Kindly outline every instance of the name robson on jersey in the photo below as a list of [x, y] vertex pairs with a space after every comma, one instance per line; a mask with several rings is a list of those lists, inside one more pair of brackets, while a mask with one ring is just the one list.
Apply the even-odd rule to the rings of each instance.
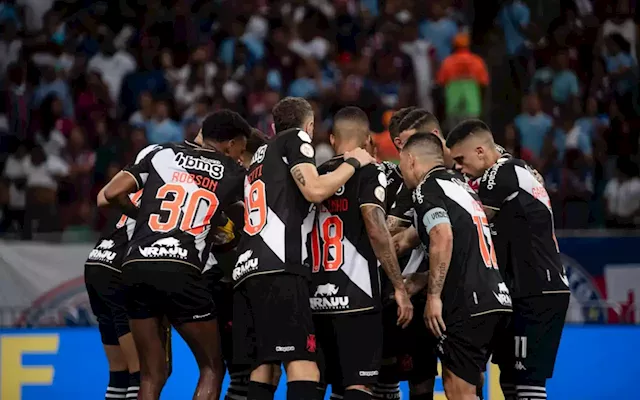
[[109, 251], [115, 246], [115, 241], [106, 239], [100, 242], [90, 253], [88, 259], [92, 261], [96, 261], [107, 262], [112, 263], [117, 256], [117, 253], [113, 251]]
[[310, 306], [312, 310], [316, 311], [348, 309], [349, 305], [349, 296], [335, 296], [339, 292], [339, 287], [331, 283], [327, 283], [325, 284], [318, 285], [314, 294], [310, 299]]
[[161, 258], [166, 257], [184, 259], [188, 258], [188, 250], [180, 247], [180, 242], [177, 238], [168, 237], [157, 240], [148, 247], [138, 247], [140, 254], [146, 258]]
[[224, 165], [219, 160], [199, 157], [194, 157], [179, 151], [176, 155], [174, 160], [177, 165], [185, 169], [202, 171], [208, 173], [211, 178], [218, 180], [222, 179], [224, 172]]

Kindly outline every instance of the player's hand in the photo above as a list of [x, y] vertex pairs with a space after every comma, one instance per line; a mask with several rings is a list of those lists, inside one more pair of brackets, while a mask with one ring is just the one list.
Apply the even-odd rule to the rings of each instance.
[[393, 236], [393, 241], [397, 256], [405, 255], [405, 253], [413, 248], [412, 244], [407, 234], [407, 228]]
[[442, 301], [439, 295], [427, 295], [427, 300], [424, 313], [424, 319], [427, 326], [434, 335], [438, 338], [442, 337], [443, 333], [447, 330], [442, 317], [442, 312], [443, 306]]
[[402, 327], [403, 329], [407, 327], [413, 317], [413, 305], [407, 292], [405, 288], [401, 287], [396, 289], [394, 295], [395, 300], [398, 306], [398, 316], [397, 325]]
[[361, 148], [357, 148], [351, 151], [345, 152], [344, 159], [355, 158], [359, 162], [361, 167], [371, 163], [375, 163], [376, 161], [367, 151]]

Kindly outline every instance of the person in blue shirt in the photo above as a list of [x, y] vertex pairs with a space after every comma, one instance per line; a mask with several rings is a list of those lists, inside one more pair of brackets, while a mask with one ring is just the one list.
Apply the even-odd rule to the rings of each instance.
[[50, 66], [41, 66], [42, 76], [42, 80], [40, 84], [36, 89], [33, 95], [33, 107], [37, 108], [47, 96], [53, 94], [62, 101], [63, 107], [63, 115], [71, 119], [74, 115], [74, 105], [72, 95], [68, 83], [57, 76], [54, 67]]
[[506, 44], [507, 52], [511, 57], [521, 55], [525, 48], [526, 37], [525, 33], [530, 21], [530, 11], [526, 4], [518, 0], [507, 0], [498, 13], [498, 24], [502, 27]]
[[552, 84], [552, 98], [558, 103], [562, 105], [570, 104], [577, 99], [579, 92], [579, 82], [577, 76], [569, 67], [569, 55], [567, 49], [560, 49], [556, 55], [554, 72]]
[[545, 138], [553, 126], [553, 119], [542, 111], [539, 97], [536, 93], [532, 93], [524, 97], [523, 104], [523, 112], [515, 118], [514, 123], [520, 134], [520, 141], [523, 148], [528, 149], [537, 159], [541, 156]]
[[630, 91], [637, 80], [636, 75], [636, 63], [631, 54], [631, 47], [628, 41], [621, 35], [616, 33], [608, 36], [605, 41], [607, 50], [607, 55], [605, 58], [607, 72], [612, 78], [614, 83], [614, 87], [618, 95], [624, 95]]
[[419, 34], [421, 38], [429, 41], [435, 47], [437, 62], [441, 62], [452, 53], [453, 47], [453, 40], [459, 30], [455, 21], [447, 16], [444, 7], [438, 2], [431, 2], [431, 18], [420, 23], [419, 28]]
[[597, 101], [593, 96], [586, 99], [585, 110], [585, 115], [576, 120], [576, 124], [590, 139], [592, 141], [596, 138], [600, 129], [609, 126], [609, 118], [607, 114], [598, 112], [598, 105]]
[[579, 149], [588, 163], [591, 163], [592, 157], [592, 143], [588, 135], [581, 130], [579, 126], [575, 123], [575, 119], [572, 113], [568, 112], [563, 116], [561, 118], [561, 122], [559, 126], [555, 131], [553, 139], [553, 143], [557, 156], [556, 160], [563, 163], [566, 152], [570, 149]]
[[147, 137], [149, 144], [160, 144], [170, 142], [176, 143], [184, 140], [184, 132], [182, 126], [178, 123], [170, 118], [170, 110], [168, 100], [158, 100], [156, 103], [156, 115], [154, 120], [150, 125], [147, 131]]

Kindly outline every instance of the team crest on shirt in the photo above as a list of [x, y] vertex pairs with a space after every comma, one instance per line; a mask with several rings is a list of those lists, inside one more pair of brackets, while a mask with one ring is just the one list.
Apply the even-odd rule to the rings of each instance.
[[146, 258], [163, 258], [167, 257], [172, 258], [186, 259], [188, 255], [188, 251], [180, 246], [181, 244], [178, 239], [171, 237], [167, 237], [158, 240], [151, 244], [151, 246], [142, 248], [143, 247], [138, 248], [141, 255]]
[[313, 142], [309, 134], [306, 132], [302, 130], [301, 129], [298, 133], [298, 137], [304, 142], [309, 143]]

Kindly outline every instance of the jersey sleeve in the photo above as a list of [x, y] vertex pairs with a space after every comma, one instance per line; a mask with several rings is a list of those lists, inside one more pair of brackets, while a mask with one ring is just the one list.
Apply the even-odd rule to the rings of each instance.
[[389, 215], [399, 219], [408, 223], [412, 223], [414, 213], [412, 199], [412, 191], [407, 188], [405, 184], [401, 184], [400, 188], [396, 196], [395, 201], [391, 206], [390, 210]]
[[311, 137], [305, 132], [301, 130], [297, 130], [297, 133], [293, 132], [289, 133], [285, 143], [284, 154], [290, 168], [303, 163], [309, 163], [315, 165], [315, 151], [313, 146], [311, 143]]
[[428, 194], [424, 195], [425, 191], [423, 190], [417, 190], [413, 198], [413, 202], [418, 222], [420, 229], [425, 229], [427, 236], [433, 228], [441, 224], [451, 224], [448, 211], [444, 201], [434, 194]]
[[135, 179], [138, 190], [143, 188], [149, 173], [151, 166], [151, 160], [156, 153], [161, 147], [157, 145], [149, 145], [139, 152], [134, 163], [127, 166], [122, 170], [131, 175]]
[[365, 166], [360, 172], [361, 175], [359, 187], [358, 200], [360, 206], [369, 205], [379, 206], [384, 212], [386, 209], [386, 197], [387, 179], [385, 174], [381, 169], [377, 168], [373, 165]]
[[478, 191], [478, 195], [483, 205], [489, 209], [499, 210], [504, 202], [511, 196], [519, 191], [518, 181], [512, 164], [497, 163], [488, 170], [481, 179]]

